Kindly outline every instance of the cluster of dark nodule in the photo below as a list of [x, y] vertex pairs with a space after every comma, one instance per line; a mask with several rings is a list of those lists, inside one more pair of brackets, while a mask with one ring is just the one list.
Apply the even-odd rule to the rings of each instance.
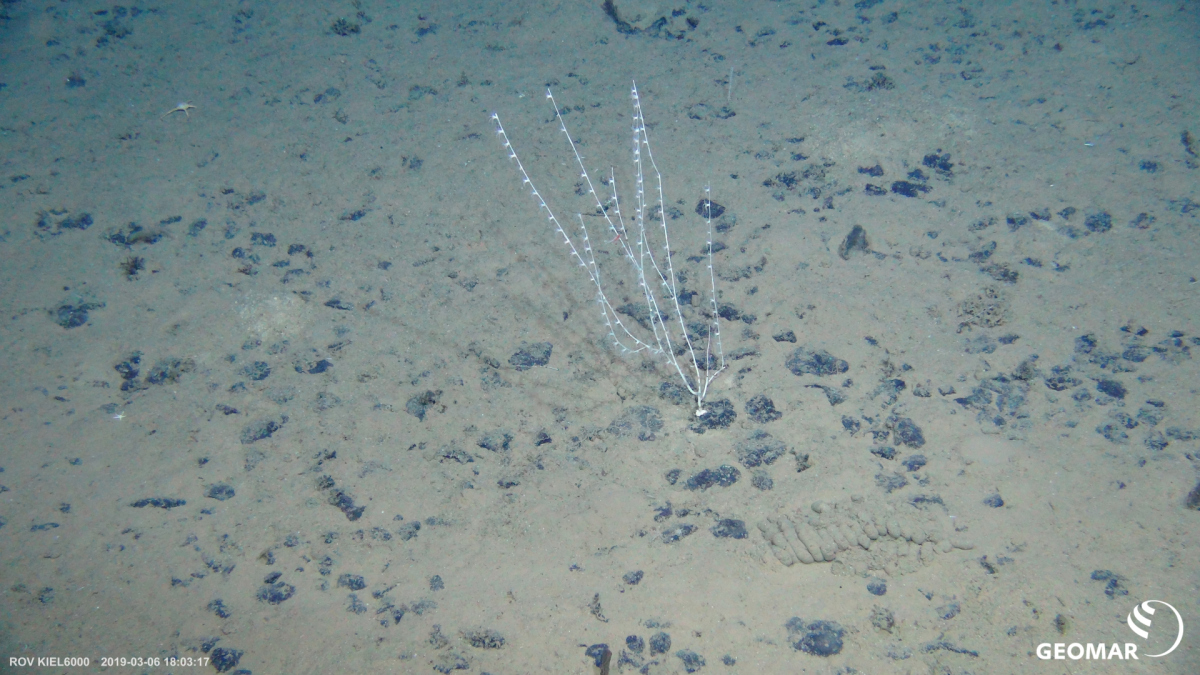
[[[616, 665], [619, 670], [623, 670], [627, 667], [643, 672], [660, 663], [656, 657], [669, 654], [672, 644], [671, 635], [661, 630], [645, 638], [636, 634], [627, 636]], [[607, 644], [601, 643], [588, 646], [584, 654], [605, 673], [611, 664], [612, 652]], [[706, 663], [705, 658], [693, 650], [683, 649], [674, 653], [687, 673], [697, 673]], [[725, 655], [721, 661], [726, 665], [733, 665], [737, 661], [730, 655]], [[663, 625], [653, 621], [647, 621], [646, 626], [653, 629]]]

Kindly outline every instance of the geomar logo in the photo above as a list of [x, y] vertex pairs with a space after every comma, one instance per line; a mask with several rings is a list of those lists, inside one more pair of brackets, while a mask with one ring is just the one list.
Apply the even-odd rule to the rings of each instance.
[[1180, 614], [1172, 605], [1160, 600], [1147, 600], [1135, 606], [1127, 616], [1127, 624], [1134, 633], [1144, 640], [1149, 639], [1152, 620], [1156, 610], [1152, 603], [1160, 605], [1170, 610], [1175, 616], [1176, 637], [1171, 647], [1160, 654], [1145, 655], [1150, 658], [1156, 658], [1168, 655], [1176, 649], [1182, 640], [1184, 632], [1184, 625]]

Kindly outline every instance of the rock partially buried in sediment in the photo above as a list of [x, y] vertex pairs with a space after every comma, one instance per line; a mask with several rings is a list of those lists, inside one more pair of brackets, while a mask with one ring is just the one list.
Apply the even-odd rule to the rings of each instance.
[[807, 375], [826, 376], [844, 373], [848, 371], [848, 362], [838, 358], [823, 350], [813, 350], [806, 347], [799, 347], [788, 358], [785, 363], [786, 367], [794, 374], [798, 376]]

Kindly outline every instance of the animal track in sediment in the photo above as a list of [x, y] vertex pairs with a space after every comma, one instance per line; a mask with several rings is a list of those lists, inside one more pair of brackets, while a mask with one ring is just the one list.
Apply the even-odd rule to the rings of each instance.
[[950, 553], [956, 549], [971, 550], [975, 544], [961, 536], [962, 525], [951, 524], [951, 518], [940, 513], [930, 513], [908, 502], [872, 502], [857, 494], [844, 503], [815, 502], [810, 508], [769, 516], [757, 526], [777, 559], [786, 566], [827, 562], [835, 563], [833, 571], [838, 574], [862, 574], [882, 570], [893, 576], [914, 570], [921, 565], [930, 564], [937, 555]]

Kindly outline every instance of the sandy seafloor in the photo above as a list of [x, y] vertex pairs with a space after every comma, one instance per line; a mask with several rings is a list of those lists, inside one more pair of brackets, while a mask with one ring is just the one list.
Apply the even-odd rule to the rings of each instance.
[[[611, 673], [1200, 673], [1200, 492], [1200, 408], [1197, 404], [1200, 191], [1196, 5], [1176, 2], [618, 4], [619, 25], [599, 3], [226, 3], [4, 1], [0, 23], [0, 394], [0, 672], [98, 672], [104, 658], [209, 658], [208, 665], [143, 661], [103, 673], [596, 673], [586, 648], [608, 644]], [[543, 91], [550, 84], [595, 179], [614, 167], [627, 215], [632, 203], [629, 87], [636, 78], [664, 186], [676, 266], [703, 309], [704, 221], [694, 212], [707, 184], [721, 206], [715, 263], [727, 367], [708, 397], [737, 414], [729, 425], [696, 433], [691, 410], [658, 394], [677, 374], [609, 348], [586, 276], [567, 257], [498, 141], [490, 115], [497, 111], [536, 184], [564, 220], [596, 208], [575, 195], [577, 170]], [[771, 516], [811, 517], [811, 503], [859, 508], [856, 498], [882, 512], [915, 513], [973, 549], [926, 555], [875, 544], [875, 570], [855, 547], [831, 563], [782, 565], [757, 525]], [[1038, 660], [1038, 643], [1136, 643], [1138, 661]], [[1134, 605], [1155, 598], [1176, 607], [1188, 630], [1172, 654], [1175, 620], [1161, 604], [1147, 640], [1125, 625]], [[601, 230], [592, 237], [615, 305], [632, 296], [615, 248]], [[88, 668], [10, 666], [10, 657], [90, 657]], [[795, 375], [787, 364], [817, 352], [845, 372]], [[519, 370], [521, 348], [534, 355], [551, 343], [546, 364]], [[856, 224], [867, 244], [838, 254]], [[757, 440], [774, 462], [746, 461]]]

